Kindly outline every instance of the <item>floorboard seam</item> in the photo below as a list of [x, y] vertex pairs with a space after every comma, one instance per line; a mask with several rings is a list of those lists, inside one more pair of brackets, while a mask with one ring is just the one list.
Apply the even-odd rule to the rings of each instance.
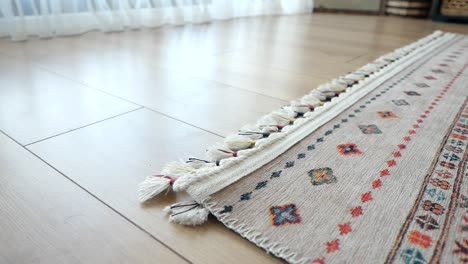
[[62, 172], [25, 146], [22, 145], [17, 141], [2, 130], [0, 132], [20, 146], [28, 152], [37, 158], [58, 173], [67, 179], [71, 182], [94, 198], [102, 204], [137, 228], [162, 245], [177, 256], [179, 257], [189, 264], [193, 263], [181, 254], [171, 247], [162, 241], [126, 216], [105, 202], [97, 196], [92, 193], [77, 182]]
[[125, 112], [120, 113], [116, 115], [105, 118], [104, 119], [93, 122], [79, 127], [71, 129], [67, 131], [56, 134], [39, 140], [23, 145], [25, 147], [44, 141], [50, 139], [55, 138], [55, 137], [70, 133], [71, 132], [84, 128], [109, 120], [128, 114], [139, 110], [145, 108], [142, 106], [139, 107]]
[[[204, 131], [217, 136], [224, 138], [225, 136], [216, 133], [187, 122], [177, 118], [170, 116], [171, 115], [156, 110], [129, 100], [125, 98], [121, 97], [95, 87], [91, 86], [85, 82], [74, 79], [66, 75], [60, 73], [41, 64], [28, 60], [28, 63], [37, 67], [50, 73], [55, 74], [70, 81], [77, 83], [89, 89], [96, 90], [112, 97], [117, 98], [124, 101], [128, 103], [134, 104], [136, 106], [141, 107], [134, 110], [138, 110], [144, 108], [156, 113], [160, 114], [171, 119], [178, 121], [190, 126]], [[15, 56], [8, 55], [0, 51], [0, 53], [10, 58], [15, 59], [19, 59]], [[24, 146], [27, 146], [38, 142], [32, 142], [34, 143], [29, 143]], [[283, 101], [287, 102], [281, 99], [277, 99]], [[236, 86], [232, 88], [237, 88]], [[241, 87], [237, 89], [242, 89]]]

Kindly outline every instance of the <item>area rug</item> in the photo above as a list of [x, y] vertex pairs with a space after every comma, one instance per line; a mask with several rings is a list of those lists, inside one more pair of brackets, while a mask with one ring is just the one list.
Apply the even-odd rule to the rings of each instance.
[[354, 72], [321, 86], [302, 98], [281, 109], [263, 117], [255, 124], [245, 126], [237, 133], [207, 151], [207, 157], [168, 164], [160, 175], [148, 177], [140, 188], [140, 200], [145, 201], [172, 187], [176, 191], [187, 191], [196, 202], [177, 204], [167, 209], [173, 221], [196, 225], [205, 221], [208, 211], [229, 228], [274, 255], [291, 263], [468, 263], [468, 182], [466, 178], [468, 131], [468, 37], [456, 34], [436, 32], [427, 37], [382, 57]]

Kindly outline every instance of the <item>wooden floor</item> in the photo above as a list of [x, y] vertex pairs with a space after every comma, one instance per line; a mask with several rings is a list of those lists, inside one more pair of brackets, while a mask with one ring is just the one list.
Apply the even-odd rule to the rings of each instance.
[[213, 219], [200, 228], [187, 228], [169, 223], [161, 209], [187, 196], [170, 194], [143, 207], [138, 203], [136, 193], [138, 184], [147, 175], [156, 173], [167, 161], [188, 157], [203, 157], [204, 149], [245, 124], [303, 94], [320, 84], [354, 69], [379, 56], [439, 29], [468, 34], [468, 25], [438, 24], [428, 21], [386, 17], [313, 14], [315, 15], [242, 19], [194, 26], [174, 27], [109, 34], [93, 32], [81, 36], [13, 43], [6, 39], [0, 40], [0, 183], [0, 263], [277, 263], [281, 262], [224, 227]]

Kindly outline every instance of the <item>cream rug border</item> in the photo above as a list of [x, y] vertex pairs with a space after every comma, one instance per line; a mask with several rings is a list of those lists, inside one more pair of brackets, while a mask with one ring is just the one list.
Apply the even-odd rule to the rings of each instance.
[[267, 138], [258, 140], [254, 148], [240, 151], [237, 157], [225, 159], [219, 166], [200, 171], [194, 174], [183, 176], [176, 180], [173, 187], [175, 191], [186, 191], [196, 201], [203, 202], [213, 194], [228, 186], [253, 172], [271, 161], [308, 135], [352, 105], [388, 79], [419, 59], [427, 56], [436, 49], [459, 36], [456, 34], [437, 31], [430, 35], [383, 57], [390, 56], [395, 53], [413, 51], [377, 72], [362, 80], [328, 102], [312, 111], [305, 114], [303, 118], [298, 119], [291, 125], [284, 127], [280, 133], [273, 133]]
[[[300, 257], [298, 253], [285, 246], [278, 242], [271, 241], [269, 237], [264, 236], [262, 232], [256, 230], [245, 224], [241, 223], [236, 219], [229, 219], [228, 215], [219, 213], [224, 209], [220, 208], [216, 208], [217, 202], [213, 200], [212, 202], [209, 197], [204, 200], [203, 205], [221, 222], [227, 227], [253, 243], [257, 246], [264, 249], [275, 256], [293, 264], [303, 264], [310, 263], [310, 258], [306, 257]], [[446, 33], [444, 38], [440, 38], [437, 43], [433, 43], [432, 47], [422, 47], [412, 58], [405, 62], [405, 65], [408, 66], [412, 63], [437, 49], [442, 47], [445, 44], [451, 42], [453, 43], [462, 38], [461, 35]], [[397, 73], [402, 70], [401, 67], [394, 67], [400, 70], [395, 69], [391, 70], [397, 70]], [[386, 77], [387, 79], [393, 76], [393, 75]], [[336, 113], [336, 115], [341, 113]]]

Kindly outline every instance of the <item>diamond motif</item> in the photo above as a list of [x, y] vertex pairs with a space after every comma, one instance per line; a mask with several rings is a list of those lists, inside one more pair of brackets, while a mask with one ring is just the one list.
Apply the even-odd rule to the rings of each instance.
[[327, 242], [326, 244], [327, 250], [326, 248], [327, 253], [329, 253], [339, 250], [339, 240], [337, 239], [334, 240], [330, 242]]
[[399, 117], [392, 112], [390, 111], [380, 111], [376, 113], [380, 116], [380, 117], [385, 119], [386, 118], [395, 118]]
[[410, 249], [405, 249], [401, 254], [401, 256], [405, 264], [423, 264], [428, 262], [424, 259], [424, 258], [422, 253], [418, 250], [413, 248], [408, 248]]
[[407, 105], [409, 105], [409, 103], [402, 99], [398, 99], [400, 100], [392, 100], [393, 103], [398, 106]]
[[439, 229], [440, 227], [439, 223], [432, 217], [429, 215], [422, 215], [416, 217], [416, 222], [421, 228], [421, 229], [429, 231], [432, 230]]
[[345, 235], [352, 231], [351, 227], [351, 223], [350, 222], [346, 222], [348, 223], [340, 224], [338, 226], [340, 231], [340, 235]]
[[382, 131], [375, 125], [359, 125], [359, 129], [365, 134], [382, 134]]
[[363, 214], [362, 209], [362, 207], [360, 206], [356, 206], [358, 207], [351, 208], [350, 211], [351, 214], [354, 218], [359, 216]]
[[331, 168], [327, 167], [322, 167], [324, 168], [319, 168], [311, 170], [308, 173], [311, 178], [311, 181], [312, 185], [318, 185], [335, 183], [337, 180], [335, 176], [333, 175], [333, 171]]
[[420, 88], [425, 88], [430, 87], [430, 86], [424, 83], [415, 83], [416, 86]]
[[378, 188], [382, 186], [382, 183], [380, 179], [376, 179], [378, 180], [374, 180], [372, 183], [372, 188], [374, 189]]
[[356, 144], [352, 143], [348, 143], [346, 144], [341, 144], [337, 146], [338, 151], [343, 155], [357, 155], [362, 154], [362, 151], [358, 148]]
[[420, 96], [422, 95], [414, 91], [405, 91], [403, 92], [410, 96]]
[[369, 190], [369, 192], [367, 192], [361, 195], [361, 200], [363, 203], [372, 200], [372, 194]]
[[440, 74], [445, 73], [445, 72], [439, 69], [433, 69], [432, 72]]
[[296, 205], [291, 203], [291, 204], [280, 205], [278, 206], [273, 206], [269, 209], [271, 222], [273, 226], [281, 226], [287, 224], [296, 224], [301, 222], [301, 218], [298, 212]]

